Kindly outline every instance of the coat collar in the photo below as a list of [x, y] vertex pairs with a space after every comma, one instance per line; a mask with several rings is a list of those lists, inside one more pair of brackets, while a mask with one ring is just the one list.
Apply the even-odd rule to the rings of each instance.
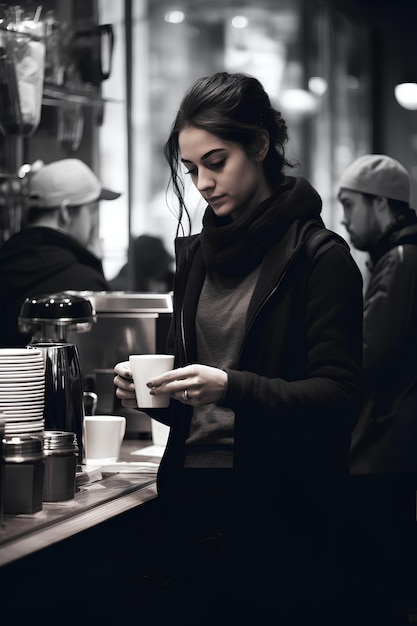
[[[185, 326], [183, 335], [187, 338], [186, 353], [188, 363], [196, 358], [196, 347], [195, 320], [200, 293], [205, 279], [206, 271], [200, 244], [199, 235], [177, 239], [176, 244], [178, 273], [181, 278], [181, 283], [175, 286], [180, 292], [175, 306], [180, 308], [181, 323]], [[292, 223], [288, 229], [276, 244], [270, 248], [262, 263], [259, 277], [248, 310], [247, 325], [249, 325], [270, 295], [276, 291], [289, 268], [301, 249], [308, 230], [316, 225], [323, 225], [321, 219], [306, 220], [298, 220]]]
[[398, 216], [395, 221], [375, 247], [374, 249], [370, 251], [370, 262], [368, 266], [370, 269], [391, 249], [400, 245], [410, 244], [417, 245], [417, 218], [414, 211], [410, 210]]

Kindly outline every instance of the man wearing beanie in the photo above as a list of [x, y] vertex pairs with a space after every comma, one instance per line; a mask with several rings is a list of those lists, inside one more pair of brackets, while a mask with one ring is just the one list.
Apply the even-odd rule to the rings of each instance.
[[0, 347], [18, 347], [26, 345], [31, 338], [20, 333], [18, 329], [18, 318], [21, 305], [26, 297], [68, 290], [90, 290], [95, 291], [108, 290], [109, 286], [104, 276], [100, 255], [97, 222], [97, 203], [101, 200], [115, 200], [120, 194], [103, 188], [93, 171], [79, 159], [69, 158], [45, 164], [38, 162], [38, 167], [33, 167], [28, 180], [28, 204], [24, 227], [0, 247]]
[[[363, 408], [352, 437], [350, 464], [354, 484], [371, 533], [376, 540], [381, 560], [386, 559], [379, 569], [375, 562], [375, 575], [383, 577], [384, 565], [391, 569], [392, 579], [388, 578], [394, 587], [408, 584], [400, 577], [407, 572], [406, 553], [410, 554], [411, 543], [414, 539], [416, 506], [417, 466], [417, 215], [410, 207], [410, 178], [405, 168], [396, 160], [387, 155], [369, 154], [356, 159], [342, 175], [337, 188], [338, 198], [343, 207], [344, 215], [343, 223], [355, 248], [368, 252], [370, 277], [364, 299]], [[394, 588], [385, 591], [395, 598]]]

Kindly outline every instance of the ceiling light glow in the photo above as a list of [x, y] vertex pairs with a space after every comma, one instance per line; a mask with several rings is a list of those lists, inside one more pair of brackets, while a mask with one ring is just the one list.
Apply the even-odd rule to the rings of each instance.
[[308, 114], [313, 113], [317, 110], [318, 100], [311, 93], [303, 89], [287, 89], [282, 94], [280, 100], [284, 108], [295, 114]]
[[404, 108], [410, 110], [417, 110], [417, 83], [410, 83], [403, 83], [396, 85], [394, 91], [395, 97], [398, 103]]
[[318, 76], [313, 76], [309, 79], [308, 84], [309, 89], [314, 95], [321, 96], [325, 94], [328, 88], [328, 84], [326, 79], [322, 77]]
[[242, 29], [247, 27], [249, 23], [249, 21], [247, 17], [243, 15], [237, 15], [232, 18], [231, 23], [234, 28], [238, 29]]
[[174, 10], [167, 12], [164, 17], [164, 20], [169, 23], [174, 24], [179, 24], [183, 22], [185, 18], [185, 13], [181, 10]]

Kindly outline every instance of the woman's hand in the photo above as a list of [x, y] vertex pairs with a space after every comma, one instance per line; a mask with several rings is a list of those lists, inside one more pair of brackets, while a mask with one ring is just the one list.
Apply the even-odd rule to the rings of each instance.
[[[154, 396], [168, 393], [174, 398], [186, 404], [197, 406], [220, 402], [224, 396], [227, 387], [228, 377], [225, 371], [214, 367], [198, 364], [194, 364], [181, 368], [171, 370], [157, 377], [152, 378], [147, 384], [150, 389], [150, 394]], [[125, 397], [117, 393], [118, 397]]]
[[132, 375], [129, 363], [129, 361], [119, 362], [114, 368], [114, 371], [116, 375], [113, 380], [116, 387], [116, 395], [121, 401], [122, 406], [129, 408], [138, 408], [135, 392], [134, 384], [132, 379]]

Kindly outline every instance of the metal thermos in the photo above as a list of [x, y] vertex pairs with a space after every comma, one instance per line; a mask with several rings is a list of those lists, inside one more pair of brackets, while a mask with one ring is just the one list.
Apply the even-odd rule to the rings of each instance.
[[80, 366], [78, 346], [67, 342], [68, 331], [85, 332], [91, 329], [91, 324], [95, 319], [95, 313], [89, 300], [66, 292], [27, 298], [20, 309], [19, 326], [22, 332], [32, 332], [32, 338], [27, 348], [37, 348], [43, 353], [45, 370], [45, 405], [44, 409], [45, 431], [75, 432], [78, 446], [78, 462], [82, 463], [84, 459], [83, 429], [84, 419], [83, 390], [83, 379]]
[[83, 426], [84, 416], [82, 379], [77, 346], [70, 344], [53, 344], [37, 343], [32, 345], [43, 353], [45, 368], [45, 401], [44, 410], [45, 430], [58, 430], [76, 433], [79, 451], [79, 463], [83, 458]]

